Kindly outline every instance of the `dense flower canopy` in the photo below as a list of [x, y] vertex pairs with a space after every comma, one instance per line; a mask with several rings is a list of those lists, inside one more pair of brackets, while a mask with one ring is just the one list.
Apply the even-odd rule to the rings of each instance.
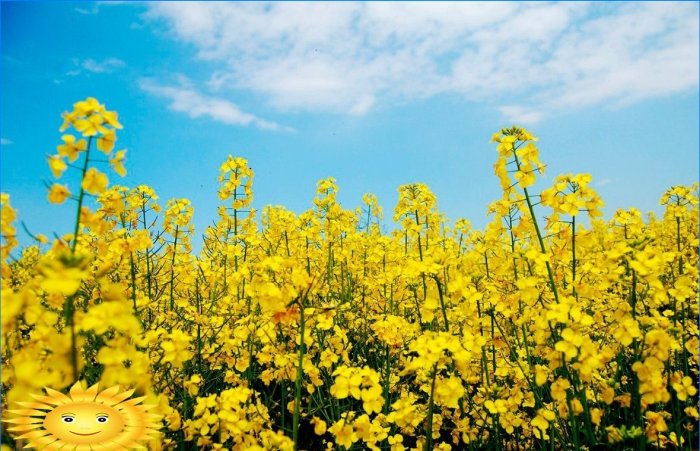
[[[69, 171], [81, 171], [79, 184], [54, 184], [47, 190], [50, 203], [77, 202], [75, 230], [52, 241], [37, 235], [37, 244], [18, 250], [15, 213], [8, 194], [2, 194], [2, 403], [4, 408], [45, 387], [63, 391], [77, 382], [134, 388], [164, 418], [159, 438], [148, 445], [155, 450], [183, 446], [201, 449], [484, 449], [577, 448], [606, 444], [623, 448], [689, 446], [697, 443], [698, 305], [698, 187], [674, 186], [663, 194], [664, 216], [644, 215], [634, 209], [616, 211], [610, 220], [601, 219], [603, 202], [592, 187], [590, 174], [563, 174], [541, 193], [531, 193], [536, 178], [545, 172], [533, 134], [517, 126], [495, 133], [495, 170], [504, 194], [488, 207], [493, 220], [481, 231], [461, 219], [451, 223], [438, 209], [436, 196], [420, 182], [401, 186], [393, 217], [398, 226], [388, 233], [382, 228], [383, 210], [370, 193], [356, 210], [345, 209], [337, 200], [338, 187], [332, 178], [319, 181], [312, 208], [299, 215], [282, 207], [254, 208], [253, 172], [243, 158], [229, 156], [221, 165], [218, 219], [205, 231], [202, 252], [192, 251], [194, 206], [186, 199], [169, 199], [163, 207], [151, 187], [110, 185], [104, 164], [123, 177], [125, 150], [116, 151], [118, 116], [90, 97], [64, 114], [62, 143], [47, 165], [56, 180]], [[2, 443], [12, 442], [5, 430]]]

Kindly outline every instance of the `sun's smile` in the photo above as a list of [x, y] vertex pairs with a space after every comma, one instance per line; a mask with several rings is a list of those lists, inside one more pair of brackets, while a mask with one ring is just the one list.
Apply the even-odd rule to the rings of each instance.
[[60, 439], [68, 443], [81, 444], [93, 444], [96, 435], [100, 434], [100, 441], [110, 441], [117, 437], [123, 430], [126, 423], [123, 413], [111, 407], [93, 401], [87, 402], [80, 400], [84, 402], [75, 402], [57, 407], [47, 414], [43, 422], [44, 428]]

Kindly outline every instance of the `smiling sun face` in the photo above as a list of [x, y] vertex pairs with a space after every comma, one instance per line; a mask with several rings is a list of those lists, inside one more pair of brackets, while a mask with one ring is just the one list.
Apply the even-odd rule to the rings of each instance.
[[153, 406], [139, 405], [144, 398], [129, 399], [134, 390], [120, 392], [119, 387], [113, 387], [98, 393], [98, 386], [94, 385], [85, 391], [78, 382], [70, 390], [69, 396], [46, 387], [47, 396], [31, 395], [39, 402], [19, 402], [23, 409], [8, 411], [20, 416], [2, 422], [16, 424], [7, 431], [23, 433], [16, 439], [25, 439], [29, 441], [26, 447], [58, 449], [64, 446], [71, 448], [75, 445], [99, 445], [106, 446], [111, 450], [139, 448], [139, 441], [152, 439], [151, 435], [158, 432], [160, 417], [146, 411]]
[[94, 403], [75, 403], [57, 407], [47, 414], [43, 422], [44, 429], [66, 443], [73, 444], [91, 444], [107, 442], [113, 440], [124, 430], [125, 420], [122, 413], [110, 407], [92, 402]]

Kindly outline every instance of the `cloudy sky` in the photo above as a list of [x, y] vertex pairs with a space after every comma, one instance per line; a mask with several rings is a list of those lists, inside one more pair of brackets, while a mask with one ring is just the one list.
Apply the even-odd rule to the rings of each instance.
[[254, 205], [281, 204], [300, 212], [310, 207], [316, 180], [332, 175], [339, 181], [341, 200], [347, 208], [357, 206], [364, 191], [376, 193], [388, 214], [394, 207], [399, 184], [425, 181], [437, 194], [440, 208], [451, 218], [466, 217], [479, 227], [487, 223], [486, 205], [501, 194], [492, 170], [496, 150], [487, 141], [498, 128], [519, 123], [540, 137], [541, 156], [549, 171], [538, 187], [544, 187], [557, 173], [589, 172], [606, 203], [606, 214], [629, 207], [658, 211], [658, 198], [670, 185], [692, 183], [698, 179], [698, 4], [694, 2], [584, 3], [457, 2], [365, 3], [184, 3], [2, 3], [2, 116], [0, 120], [2, 184], [31, 231], [66, 233], [72, 206], [48, 206], [43, 180], [51, 180], [45, 160], [59, 142], [60, 113], [82, 98], [94, 96], [119, 113], [124, 127], [117, 145], [128, 148], [127, 177], [117, 182], [132, 186], [145, 183], [154, 187], [163, 201], [172, 197], [189, 197], [195, 205], [195, 221], [199, 232], [215, 218], [217, 169], [228, 153], [247, 157], [256, 172]]

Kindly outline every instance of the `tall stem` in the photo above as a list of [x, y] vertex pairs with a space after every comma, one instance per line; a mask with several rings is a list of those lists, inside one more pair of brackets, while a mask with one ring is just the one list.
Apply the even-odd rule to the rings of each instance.
[[434, 396], [435, 387], [437, 372], [437, 363], [433, 366], [431, 387], [428, 408], [426, 426], [426, 440], [424, 448], [424, 451], [433, 451], [433, 440], [432, 436], [433, 422]]
[[574, 215], [572, 218], [572, 236], [571, 240], [572, 246], [572, 293], [574, 297], [577, 297], [576, 286], [576, 268], [577, 264], [576, 255], [576, 218]]
[[[146, 267], [147, 271], [146, 275], [147, 279], [148, 295], [149, 302], [152, 300], [152, 287], [151, 272], [150, 261], [149, 250], [147, 247], [145, 250]], [[143, 220], [143, 224], [144, 230], [148, 230], [146, 219], [145, 198], [143, 198], [143, 202], [141, 206]]]
[[85, 191], [82, 185], [84, 179], [86, 174], [89, 162], [89, 156], [91, 148], [93, 137], [90, 137], [87, 144], [86, 153], [83, 166], [81, 172], [81, 182], [78, 200], [77, 212], [76, 217], [73, 237], [73, 241], [71, 245], [71, 254], [74, 255], [76, 250], [80, 229], [80, 219], [83, 202]]
[[301, 401], [301, 389], [303, 374], [303, 359], [305, 351], [304, 341], [305, 329], [304, 303], [302, 299], [299, 304], [300, 312], [300, 339], [297, 371], [295, 385], [295, 399], [293, 419], [293, 433], [294, 449], [297, 450], [299, 449], [298, 437], [299, 429], [300, 405]]
[[176, 258], [177, 250], [177, 245], [179, 228], [176, 225], [174, 237], [173, 252], [171, 263], [171, 269], [170, 292], [170, 311], [174, 310], [174, 283], [175, 275], [174, 273], [175, 269], [174, 267]]
[[[524, 186], [523, 189], [526, 201], [536, 233], [542, 254], [546, 254], [546, 249], [534, 210], [531, 198], [527, 189]], [[554, 279], [553, 273], [549, 261], [545, 261], [547, 271], [551, 290], [552, 290], [555, 300], [558, 304], [559, 300], [558, 293]], [[518, 170], [520, 170], [521, 164], [514, 148], [513, 153]]]
[[438, 276], [433, 276], [436, 283], [439, 295], [440, 304], [443, 315], [444, 322], [445, 326], [445, 332], [449, 331], [449, 325], [444, 298], [443, 287]]
[[[71, 352], [70, 356], [73, 380], [78, 381], [78, 358], [76, 334], [74, 321], [75, 305], [75, 294], [67, 296], [64, 308], [65, 321], [70, 330], [71, 338]], [[91, 136], [88, 141], [84, 162], [81, 172], [80, 187], [73, 238], [71, 245], [71, 257], [75, 256], [80, 230], [80, 223], [81, 213], [85, 191], [82, 184], [86, 174], [89, 162], [89, 155], [93, 138]]]
[[684, 271], [684, 267], [683, 258], [681, 251], [681, 243], [680, 222], [680, 218], [676, 216], [676, 237], [677, 251], [679, 255], [679, 274], [683, 275]]

